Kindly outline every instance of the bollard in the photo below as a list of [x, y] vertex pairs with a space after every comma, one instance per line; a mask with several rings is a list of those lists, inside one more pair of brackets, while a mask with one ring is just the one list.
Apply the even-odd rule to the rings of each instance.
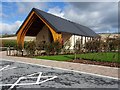
[[23, 52], [24, 50], [22, 48], [22, 55], [23, 57]]

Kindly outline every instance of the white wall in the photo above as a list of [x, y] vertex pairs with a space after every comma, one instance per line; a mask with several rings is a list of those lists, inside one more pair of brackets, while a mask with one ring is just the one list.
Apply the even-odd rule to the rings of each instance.
[[[75, 45], [77, 39], [80, 39], [81, 41], [81, 36], [76, 35], [72, 35], [70, 38], [71, 44], [71, 48], [69, 49], [74, 49], [74, 45]], [[85, 43], [85, 37], [83, 37], [83, 41], [82, 41], [84, 45]], [[87, 39], [86, 42], [88, 41]]]

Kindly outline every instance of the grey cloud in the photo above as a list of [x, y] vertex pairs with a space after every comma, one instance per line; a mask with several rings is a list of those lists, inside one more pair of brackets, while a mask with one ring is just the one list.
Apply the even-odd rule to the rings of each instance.
[[37, 8], [42, 10], [43, 9], [48, 8], [47, 5], [47, 3], [43, 2], [34, 2], [36, 3], [32, 2], [16, 2], [16, 3], [18, 7], [18, 13], [22, 14], [27, 12], [31, 12], [29, 11], [33, 8]]
[[73, 21], [87, 26], [94, 30], [94, 31], [99, 32], [105, 32], [105, 30], [112, 29], [116, 31], [118, 27], [118, 3], [116, 2], [72, 2], [67, 4], [69, 5], [65, 7], [64, 12], [65, 13], [64, 16], [65, 17]]
[[15, 34], [15, 33], [18, 29], [22, 23], [22, 21], [17, 21], [11, 24], [5, 23], [0, 22], [0, 27], [1, 27], [0, 31], [3, 31], [1, 32], [0, 33], [1, 34], [7, 34], [5, 33], [10, 34]]

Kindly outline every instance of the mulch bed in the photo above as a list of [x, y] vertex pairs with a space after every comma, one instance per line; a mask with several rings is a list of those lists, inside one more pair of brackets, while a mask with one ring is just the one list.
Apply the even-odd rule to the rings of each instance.
[[120, 63], [107, 62], [94, 61], [88, 60], [78, 59], [76, 60], [70, 60], [67, 62], [79, 63], [86, 64], [99, 65], [112, 67], [116, 67], [120, 68]]

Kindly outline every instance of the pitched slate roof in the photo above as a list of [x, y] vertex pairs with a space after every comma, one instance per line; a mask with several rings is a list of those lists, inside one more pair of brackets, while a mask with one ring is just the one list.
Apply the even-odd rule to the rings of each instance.
[[34, 11], [36, 14], [37, 12], [37, 16], [38, 15], [44, 19], [55, 31], [59, 33], [60, 32], [65, 32], [77, 35], [86, 36], [95, 37], [100, 36], [94, 32], [94, 31], [87, 27], [76, 23], [65, 19], [59, 17], [51, 14], [49, 13], [47, 13], [38, 9], [34, 8], [31, 10]]

